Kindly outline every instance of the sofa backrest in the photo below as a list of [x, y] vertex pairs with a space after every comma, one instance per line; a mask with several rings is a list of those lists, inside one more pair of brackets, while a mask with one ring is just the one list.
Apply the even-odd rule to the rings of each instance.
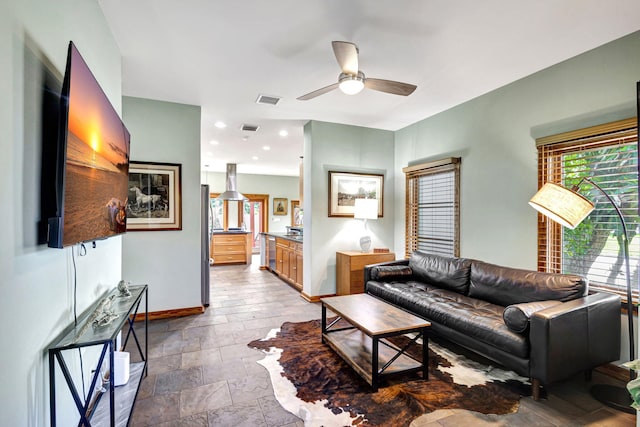
[[415, 279], [430, 284], [457, 292], [466, 296], [469, 291], [470, 280], [471, 260], [460, 258], [451, 258], [415, 251], [411, 254], [409, 261], [409, 266]]
[[585, 296], [588, 291], [588, 286], [586, 281], [582, 276], [574, 275], [547, 273], [503, 267], [479, 261], [473, 260], [471, 268], [469, 296], [504, 306], [526, 302], [550, 300], [567, 301]]

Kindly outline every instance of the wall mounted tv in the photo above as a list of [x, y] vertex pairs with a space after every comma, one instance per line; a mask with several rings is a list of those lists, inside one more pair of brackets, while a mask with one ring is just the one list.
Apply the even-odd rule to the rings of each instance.
[[70, 41], [60, 103], [60, 122], [55, 159], [55, 216], [48, 218], [48, 246], [57, 248], [110, 237], [126, 231], [126, 201], [128, 194], [128, 180], [130, 141], [130, 134], [74, 44]]

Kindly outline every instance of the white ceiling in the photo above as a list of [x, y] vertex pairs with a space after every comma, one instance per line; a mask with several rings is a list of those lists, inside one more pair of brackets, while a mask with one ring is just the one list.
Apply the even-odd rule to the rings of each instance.
[[[224, 172], [226, 163], [238, 163], [238, 173], [297, 175], [299, 158], [303, 153], [303, 125], [310, 119], [391, 130], [396, 130], [622, 36], [640, 30], [640, 0], [482, 0], [397, 0], [393, 1], [339, 0], [250, 0], [234, 1], [212, 0], [98, 0], [123, 55], [123, 95], [197, 105], [202, 106], [202, 169]], [[351, 97], [336, 90], [309, 101], [297, 101], [297, 97], [337, 81], [339, 70], [331, 46], [331, 40], [352, 41], [360, 47], [360, 68], [367, 76], [416, 84], [418, 88], [409, 98], [366, 90]], [[255, 104], [258, 94], [283, 97], [277, 106]], [[241, 132], [241, 123], [260, 125], [258, 133]], [[224, 130], [213, 126], [219, 120], [228, 124]], [[279, 136], [279, 130], [288, 130], [288, 137]]]

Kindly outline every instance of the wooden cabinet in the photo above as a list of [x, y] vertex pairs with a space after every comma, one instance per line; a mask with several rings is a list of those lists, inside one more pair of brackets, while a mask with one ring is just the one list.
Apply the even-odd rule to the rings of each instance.
[[[275, 272], [278, 276], [282, 277], [285, 273], [284, 266], [284, 260], [286, 256], [288, 263], [288, 250], [289, 246], [288, 241], [284, 239], [276, 238], [276, 252], [275, 261], [276, 259], [275, 268]], [[288, 268], [285, 275], [288, 277]]]
[[364, 292], [364, 266], [384, 262], [395, 260], [395, 253], [367, 253], [352, 251], [338, 251], [336, 254], [336, 291], [337, 295], [348, 295]]
[[282, 252], [281, 275], [286, 279], [288, 279], [290, 275], [290, 250], [288, 246], [285, 248], [283, 248]]
[[237, 263], [251, 263], [251, 233], [217, 233], [212, 236], [211, 251], [211, 256], [214, 260], [214, 265]]
[[303, 244], [299, 242], [295, 242], [287, 239], [280, 238], [276, 238], [276, 262], [275, 273], [282, 279], [293, 285], [296, 289], [301, 290], [303, 281]]
[[290, 270], [289, 279], [297, 288], [302, 289], [303, 279], [302, 275], [303, 269], [303, 258], [302, 254], [303, 250], [303, 247], [301, 243], [290, 243]]

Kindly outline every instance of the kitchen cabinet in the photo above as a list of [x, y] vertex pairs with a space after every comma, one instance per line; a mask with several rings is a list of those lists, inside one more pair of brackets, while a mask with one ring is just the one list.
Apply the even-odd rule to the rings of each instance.
[[276, 237], [276, 262], [275, 273], [283, 280], [289, 283], [299, 290], [302, 290], [303, 282], [303, 243], [297, 242], [287, 239]]
[[251, 232], [220, 232], [213, 234], [211, 246], [211, 256], [214, 260], [213, 265], [230, 264], [242, 263], [247, 264], [251, 263], [252, 247]]

